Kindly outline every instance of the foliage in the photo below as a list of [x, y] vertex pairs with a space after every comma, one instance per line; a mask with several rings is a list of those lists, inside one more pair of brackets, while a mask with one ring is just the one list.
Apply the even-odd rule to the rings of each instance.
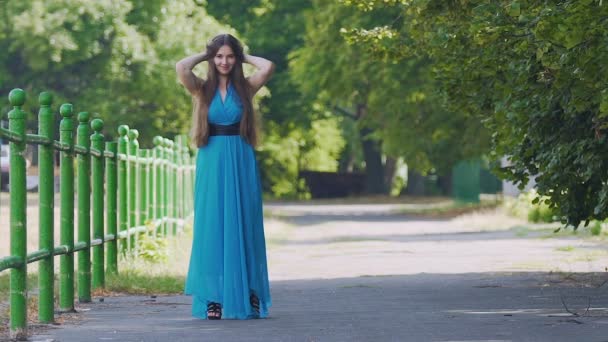
[[185, 280], [185, 276], [169, 275], [150, 275], [138, 270], [126, 269], [117, 274], [108, 274], [106, 278], [106, 289], [107, 291], [131, 294], [182, 294], [184, 289]]
[[593, 236], [597, 236], [601, 235], [602, 229], [602, 222], [598, 221], [594, 221], [590, 228], [591, 233]]
[[288, 60], [289, 53], [304, 45], [305, 23], [305, 11], [311, 7], [311, 0], [252, 0], [244, 8], [242, 0], [208, 0], [206, 6], [209, 12], [223, 22], [236, 28], [245, 40], [251, 52], [272, 60], [276, 65], [275, 73], [267, 85], [272, 95], [259, 100], [263, 121], [264, 135], [258, 156], [260, 161], [264, 190], [278, 197], [308, 197], [304, 181], [298, 178], [299, 169], [336, 171], [339, 152], [343, 149], [344, 141], [339, 130], [334, 129], [340, 121], [333, 119], [327, 119], [327, 112], [313, 105], [314, 96], [300, 92], [296, 82], [291, 76], [292, 70]]
[[127, 123], [140, 129], [140, 143], [149, 146], [153, 136], [159, 134], [170, 136], [185, 132], [190, 123], [191, 104], [188, 95], [177, 82], [173, 66], [177, 60], [204, 48], [205, 41], [218, 32], [227, 30], [193, 2], [186, 0], [173, 1], [161, 0], [59, 0], [51, 1], [34, 0], [2, 2], [0, 7], [0, 47], [4, 53], [0, 54], [0, 93], [7, 94], [14, 86], [28, 90], [30, 107], [36, 107], [37, 93], [46, 89], [55, 95], [54, 108], [67, 101], [73, 103], [76, 111], [89, 111], [105, 120], [107, 136], [115, 135], [117, 124]]
[[345, 145], [345, 143], [340, 131], [341, 122], [345, 119], [337, 117], [329, 117], [325, 119], [319, 119], [312, 122], [311, 129], [302, 133], [301, 156], [299, 163], [301, 169], [330, 172], [336, 172], [338, 169], [338, 159]]
[[[479, 115], [491, 133], [495, 159], [507, 154], [512, 165], [503, 169], [502, 175], [524, 186], [531, 176], [535, 176], [539, 195], [546, 196], [549, 207], [559, 211], [564, 223], [577, 227], [581, 221], [602, 220], [608, 216], [608, 185], [604, 171], [608, 168], [606, 136], [608, 105], [608, 89], [605, 82], [608, 75], [608, 69], [603, 61], [608, 57], [606, 21], [608, 7], [599, 0], [586, 0], [551, 2], [533, 0], [469, 1], [405, 0], [392, 2], [404, 19], [388, 25], [391, 33], [381, 44], [373, 44], [373, 30], [345, 32], [351, 39], [371, 44], [379, 56], [400, 60], [412, 56], [425, 56], [431, 60], [434, 76], [450, 111]], [[351, 0], [344, 2], [369, 9], [381, 4], [377, 1]]]
[[305, 24], [303, 12], [310, 7], [310, 0], [250, 0], [245, 7], [242, 0], [208, 0], [206, 6], [208, 11], [222, 22], [236, 28], [243, 37], [253, 54], [258, 54], [273, 61], [276, 66], [274, 74], [267, 85], [273, 96], [262, 101], [262, 109], [265, 119], [280, 124], [287, 129], [286, 125], [294, 125], [298, 127], [308, 127], [311, 120], [310, 104], [303, 98], [289, 76], [290, 72], [287, 58], [290, 51], [302, 46], [305, 29]]
[[[409, 167], [426, 173], [434, 168], [440, 172], [448, 172], [453, 164], [458, 160], [479, 155], [487, 150], [489, 137], [477, 118], [447, 111], [441, 107], [442, 97], [435, 91], [437, 84], [433, 78], [431, 64], [426, 56], [398, 60], [386, 55], [381, 57], [373, 47], [384, 44], [391, 35], [385, 30], [376, 30], [372, 33], [366, 33], [373, 44], [353, 44], [346, 27], [364, 27], [376, 25], [398, 15], [398, 10], [384, 8], [375, 10], [369, 15], [341, 5], [315, 1], [308, 19], [306, 44], [292, 53], [292, 75], [303, 92], [316, 96], [318, 102], [336, 104], [349, 109], [363, 104], [368, 107], [365, 117], [357, 118], [359, 127], [367, 127], [372, 133], [366, 137], [381, 142], [383, 151], [387, 156], [404, 158]], [[463, 141], [463, 135], [469, 138]]]
[[166, 238], [162, 236], [156, 235], [154, 236], [147, 233], [143, 233], [138, 235], [137, 246], [137, 256], [141, 258], [145, 261], [151, 263], [157, 263], [166, 262], [169, 256], [167, 248], [168, 246], [168, 242]]
[[339, 130], [340, 118], [330, 117], [326, 119], [314, 121], [310, 130], [292, 128], [287, 136], [274, 132], [282, 127], [274, 122], [267, 123], [265, 142], [259, 152], [262, 168], [264, 187], [277, 197], [295, 197], [304, 198], [308, 197], [304, 181], [299, 178], [299, 170], [327, 171], [332, 172], [338, 171], [338, 158], [345, 144]]
[[520, 193], [515, 199], [505, 200], [505, 206], [507, 210], [511, 215], [527, 219], [529, 222], [536, 223], [542, 222], [547, 223], [559, 221], [558, 212], [547, 204], [548, 197], [539, 197], [539, 194], [534, 189], [529, 191]]

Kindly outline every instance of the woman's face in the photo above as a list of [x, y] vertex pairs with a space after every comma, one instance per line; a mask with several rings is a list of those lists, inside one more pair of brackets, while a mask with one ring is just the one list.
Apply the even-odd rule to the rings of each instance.
[[231, 71], [236, 61], [236, 58], [233, 51], [231, 47], [227, 45], [223, 45], [217, 52], [214, 58], [214, 63], [218, 72], [222, 75], [228, 75]]

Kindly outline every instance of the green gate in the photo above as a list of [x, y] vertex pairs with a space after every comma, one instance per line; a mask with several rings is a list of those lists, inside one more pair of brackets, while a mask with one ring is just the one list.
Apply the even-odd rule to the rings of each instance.
[[459, 161], [453, 169], [452, 178], [453, 176], [453, 197], [455, 201], [466, 203], [480, 203], [480, 162], [477, 160], [469, 160], [467, 161]]

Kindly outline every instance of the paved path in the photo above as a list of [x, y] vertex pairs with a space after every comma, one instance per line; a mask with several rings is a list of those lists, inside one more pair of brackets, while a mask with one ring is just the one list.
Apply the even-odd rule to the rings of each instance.
[[[269, 205], [265, 209], [289, 222], [267, 220], [271, 285], [274, 304], [269, 319], [244, 321], [203, 321], [190, 317], [190, 298], [185, 296], [133, 297], [110, 297], [101, 302], [78, 306], [82, 313], [76, 322], [51, 328], [33, 337], [33, 341], [391, 341], [608, 341], [608, 285], [597, 288], [604, 280], [604, 274], [586, 274], [581, 272], [600, 272], [608, 263], [603, 242], [567, 237], [541, 239], [547, 230], [533, 231], [517, 227], [519, 223], [496, 214], [463, 217], [455, 220], [421, 220], [396, 214], [400, 206], [387, 205], [332, 206]], [[585, 316], [578, 317], [566, 312], [564, 304], [572, 311]]]

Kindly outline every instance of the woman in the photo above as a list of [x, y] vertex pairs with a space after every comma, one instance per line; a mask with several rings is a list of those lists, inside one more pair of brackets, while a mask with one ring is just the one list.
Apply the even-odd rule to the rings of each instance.
[[[230, 318], [243, 319], [267, 317], [271, 301], [269, 289], [263, 223], [261, 191], [258, 169], [253, 148], [256, 142], [256, 134], [252, 98], [270, 77], [274, 69], [273, 63], [263, 58], [244, 54], [242, 46], [236, 38], [228, 34], [221, 34], [212, 39], [204, 52], [183, 59], [176, 64], [176, 70], [180, 81], [192, 95], [194, 104], [192, 138], [198, 149], [194, 195], [194, 237], [185, 293], [193, 295], [192, 316], [210, 319]], [[208, 62], [207, 78], [203, 80], [191, 72], [195, 66], [204, 61]], [[257, 68], [257, 72], [248, 78], [244, 77], [242, 63], [248, 63]]]

